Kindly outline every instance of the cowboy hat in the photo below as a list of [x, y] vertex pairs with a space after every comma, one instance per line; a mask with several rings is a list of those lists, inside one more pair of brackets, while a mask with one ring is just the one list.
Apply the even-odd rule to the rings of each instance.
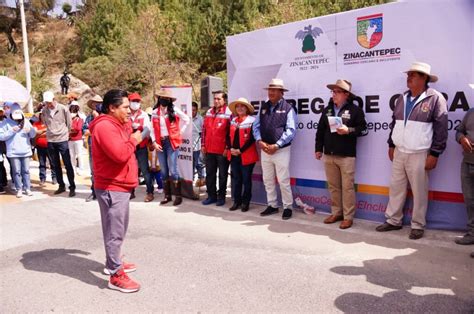
[[250, 115], [252, 115], [254, 112], [254, 107], [250, 104], [246, 98], [241, 97], [234, 101], [229, 104], [229, 108], [234, 115], [237, 115], [236, 110], [236, 108], [237, 104], [241, 104], [246, 106]]
[[270, 81], [268, 87], [264, 88], [265, 90], [272, 89], [279, 89], [283, 91], [288, 91], [288, 89], [285, 89], [284, 84], [282, 79], [274, 78]]
[[174, 101], [177, 99], [172, 95], [172, 91], [168, 89], [159, 89], [155, 94], [156, 97], [167, 98], [172, 99], [170, 100]]
[[425, 74], [429, 76], [429, 82], [434, 82], [438, 81], [438, 77], [435, 75], [431, 74], [431, 67], [429, 64], [421, 62], [413, 62], [413, 63], [410, 68], [406, 71], [403, 73], [414, 72], [419, 72]]
[[355, 95], [351, 92], [352, 85], [351, 82], [348, 81], [343, 79], [338, 79], [335, 84], [328, 84], [327, 87], [331, 90], [332, 90], [337, 87], [351, 94], [351, 95]]
[[95, 96], [88, 100], [87, 105], [88, 107], [92, 109], [95, 109], [95, 107], [93, 108], [92, 105], [94, 103], [102, 103], [103, 101], [102, 97], [99, 95], [95, 95]]

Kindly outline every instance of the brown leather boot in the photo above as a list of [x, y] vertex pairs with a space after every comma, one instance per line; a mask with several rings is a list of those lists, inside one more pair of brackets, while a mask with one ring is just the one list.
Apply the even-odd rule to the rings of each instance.
[[159, 203], [163, 205], [168, 203], [172, 201], [171, 190], [171, 179], [170, 181], [169, 179], [164, 182], [163, 190], [164, 188], [164, 199]]
[[181, 188], [181, 183], [178, 179], [178, 181], [173, 181], [175, 190], [175, 199], [173, 203], [174, 206], [177, 206], [181, 204], [182, 203]]

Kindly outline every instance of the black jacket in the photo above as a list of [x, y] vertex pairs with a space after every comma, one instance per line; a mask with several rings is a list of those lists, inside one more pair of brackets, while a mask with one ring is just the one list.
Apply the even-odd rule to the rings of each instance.
[[349, 128], [350, 133], [346, 135], [340, 135], [336, 133], [331, 133], [329, 125], [328, 116], [335, 116], [334, 104], [330, 103], [322, 112], [318, 125], [315, 142], [315, 152], [323, 152], [324, 154], [348, 157], [356, 157], [356, 151], [357, 137], [362, 136], [367, 134], [367, 124], [363, 110], [356, 105], [347, 103], [342, 106], [338, 114], [342, 119], [343, 124]]

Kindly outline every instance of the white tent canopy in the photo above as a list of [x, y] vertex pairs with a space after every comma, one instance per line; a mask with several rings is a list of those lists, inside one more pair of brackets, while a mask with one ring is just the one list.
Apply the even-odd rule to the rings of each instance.
[[26, 88], [18, 82], [12, 79], [5, 76], [0, 76], [0, 103], [8, 101], [15, 102], [19, 103], [23, 109], [27, 104], [30, 98], [30, 96]]

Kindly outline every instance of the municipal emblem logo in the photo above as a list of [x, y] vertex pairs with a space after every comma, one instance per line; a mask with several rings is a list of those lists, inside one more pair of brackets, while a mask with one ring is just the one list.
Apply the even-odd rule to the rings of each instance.
[[360, 45], [365, 48], [370, 49], [376, 46], [381, 42], [383, 35], [383, 14], [376, 14], [357, 18], [357, 40]]
[[295, 38], [303, 41], [302, 44], [302, 52], [305, 53], [310, 53], [315, 51], [316, 49], [314, 39], [323, 33], [322, 29], [317, 27], [313, 28], [312, 29], [312, 25], [309, 25], [302, 30], [298, 31], [295, 36]]
[[421, 108], [422, 112], [426, 113], [427, 112], [428, 112], [430, 108], [429, 103], [426, 102], [422, 104]]

